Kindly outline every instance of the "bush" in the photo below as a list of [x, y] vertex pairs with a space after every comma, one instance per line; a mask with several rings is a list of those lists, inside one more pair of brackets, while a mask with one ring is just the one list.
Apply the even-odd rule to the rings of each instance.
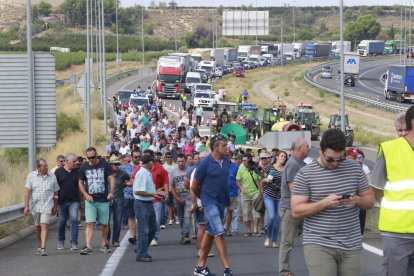
[[5, 157], [8, 162], [12, 164], [25, 163], [29, 162], [28, 161], [28, 148], [7, 148], [5, 151]]
[[66, 114], [62, 113], [58, 113], [57, 116], [56, 127], [56, 131], [57, 139], [59, 140], [63, 138], [64, 136], [73, 132], [80, 131], [81, 129], [81, 123], [79, 118], [74, 116], [70, 116]]

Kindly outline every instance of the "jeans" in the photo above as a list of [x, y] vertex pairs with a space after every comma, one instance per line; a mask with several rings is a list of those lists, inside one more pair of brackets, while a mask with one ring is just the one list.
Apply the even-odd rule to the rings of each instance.
[[232, 232], [236, 232], [237, 234], [240, 219], [240, 215], [242, 207], [241, 203], [241, 199], [240, 195], [238, 196], [237, 197], [238, 205], [236, 209], [234, 210], [233, 210], [231, 226]]
[[67, 217], [69, 214], [69, 217], [71, 225], [71, 239], [70, 243], [73, 244], [78, 244], [78, 218], [79, 202], [67, 202], [69, 203], [64, 203], [60, 205], [59, 204], [58, 213], [58, 241], [60, 241], [64, 242], [65, 240], [65, 234]]
[[154, 239], [158, 240], [160, 231], [161, 222], [163, 217], [163, 212], [162, 214], [163, 209], [162, 206], [162, 202], [154, 202], [153, 205], [154, 210], [156, 218], [156, 231]]
[[148, 250], [149, 246], [155, 235], [156, 231], [156, 218], [153, 205], [151, 201], [147, 201], [149, 202], [138, 200], [136, 199], [134, 203], [134, 208], [137, 221], [138, 219], [137, 228], [138, 235], [137, 238], [137, 257], [146, 257], [148, 254]]
[[[124, 206], [124, 199], [122, 198], [120, 199], [114, 199], [112, 203], [109, 208], [109, 216], [110, 218], [113, 213], [113, 222], [112, 239], [112, 243], [118, 242], [119, 244], [119, 240], [122, 222]], [[110, 240], [111, 232], [109, 227], [108, 237], [108, 241]]]
[[186, 237], [189, 236], [190, 232], [191, 224], [191, 218], [190, 214], [191, 206], [192, 204], [190, 199], [184, 199], [184, 202], [181, 204], [176, 204], [177, 211], [180, 222], [181, 231], [181, 235]]
[[280, 218], [279, 220], [278, 209], [279, 199], [276, 199], [268, 195], [264, 194], [263, 193], [263, 198], [266, 209], [268, 225], [267, 223], [267, 238], [271, 238], [273, 242], [276, 242], [277, 240], [279, 230]]
[[168, 215], [167, 204], [165, 200], [163, 199], [161, 200], [162, 208], [162, 217], [161, 224], [164, 225], [168, 223]]

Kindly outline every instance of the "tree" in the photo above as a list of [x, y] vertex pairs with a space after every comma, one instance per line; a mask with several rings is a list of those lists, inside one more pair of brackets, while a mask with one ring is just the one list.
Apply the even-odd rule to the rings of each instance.
[[42, 1], [37, 4], [39, 14], [43, 16], [49, 16], [50, 12], [51, 14], [52, 5], [49, 3]]
[[316, 32], [313, 30], [309, 28], [302, 28], [304, 29], [300, 29], [297, 33], [297, 39], [301, 41], [311, 40], [316, 36]]
[[344, 32], [344, 39], [352, 41], [356, 43], [362, 40], [369, 39], [375, 39], [381, 30], [381, 25], [377, 22], [375, 17], [370, 14], [360, 16], [354, 21], [352, 21], [346, 24]]
[[391, 39], [395, 39], [395, 29], [393, 25], [394, 24], [392, 24], [387, 33], [388, 33], [388, 35]]

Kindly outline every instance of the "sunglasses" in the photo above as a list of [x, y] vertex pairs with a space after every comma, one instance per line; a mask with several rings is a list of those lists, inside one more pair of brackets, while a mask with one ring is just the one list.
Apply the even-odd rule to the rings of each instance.
[[172, 158], [172, 156], [166, 156], [166, 158]]
[[268, 157], [259, 158], [262, 160], [266, 160], [270, 158]]
[[121, 165], [118, 163], [112, 163], [112, 165], [119, 166]]
[[96, 155], [94, 156], [87, 157], [88, 160], [91, 160], [96, 158]]
[[327, 163], [335, 163], [333, 162], [340, 163], [342, 162], [347, 159], [344, 157], [337, 158], [337, 159], [327, 156], [323, 153], [323, 155]]

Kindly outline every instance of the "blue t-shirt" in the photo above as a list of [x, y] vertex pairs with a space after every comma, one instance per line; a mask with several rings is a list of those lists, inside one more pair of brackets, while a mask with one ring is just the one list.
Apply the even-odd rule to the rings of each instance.
[[204, 207], [210, 204], [221, 204], [225, 206], [230, 206], [230, 200], [228, 182], [228, 177], [230, 169], [231, 162], [228, 158], [224, 156], [222, 160], [220, 165], [210, 154], [200, 162], [195, 173], [194, 178], [200, 181], [201, 185], [200, 194], [200, 198]]
[[239, 190], [236, 183], [236, 177], [239, 166], [235, 163], [232, 162], [230, 166], [228, 181], [229, 191], [229, 196], [232, 197], [237, 197], [239, 193]]

